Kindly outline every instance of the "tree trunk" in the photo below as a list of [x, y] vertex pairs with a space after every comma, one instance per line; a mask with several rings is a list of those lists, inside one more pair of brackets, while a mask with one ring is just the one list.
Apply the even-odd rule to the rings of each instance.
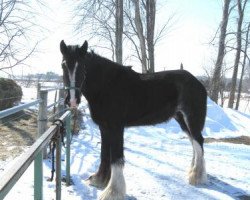
[[153, 73], [154, 71], [155, 66], [154, 65], [154, 37], [155, 23], [156, 1], [154, 0], [147, 0], [146, 3], [146, 11], [147, 29], [147, 41], [148, 49], [149, 65], [148, 69], [150, 73]]
[[133, 0], [133, 1], [135, 8], [135, 24], [137, 32], [137, 35], [139, 39], [140, 44], [141, 56], [142, 69], [142, 73], [147, 73], [147, 58], [146, 49], [145, 38], [143, 34], [143, 27], [140, 14], [140, 9], [139, 0]]
[[122, 60], [123, 55], [122, 46], [123, 41], [122, 37], [123, 33], [123, 0], [116, 0], [116, 23], [115, 36], [116, 42], [115, 44], [116, 48], [115, 47], [116, 61], [117, 63], [122, 64]]
[[225, 106], [224, 105], [224, 101], [225, 99], [224, 96], [224, 92], [223, 94], [224, 90], [220, 90], [219, 93], [220, 93], [221, 101], [221, 107]]
[[247, 52], [249, 41], [248, 43], [249, 39], [250, 24], [249, 22], [246, 34], [245, 43], [244, 56], [243, 60], [242, 69], [240, 80], [239, 85], [237, 98], [236, 105], [235, 109], [238, 110], [240, 101], [241, 92], [242, 88], [242, 84], [244, 75], [246, 62]]
[[220, 30], [219, 46], [217, 58], [213, 75], [212, 79], [211, 94], [211, 99], [217, 103], [218, 101], [218, 95], [220, 87], [222, 65], [225, 53], [225, 43], [227, 27], [229, 15], [229, 9], [230, 1], [232, 0], [224, 0], [224, 4], [223, 15]]
[[[238, 12], [239, 16], [237, 28], [237, 45], [236, 54], [233, 71], [232, 82], [229, 99], [228, 106], [229, 108], [233, 108], [235, 98], [235, 94], [237, 81], [238, 69], [240, 58], [241, 50], [242, 46], [241, 42], [242, 38], [242, 25], [244, 14], [244, 10], [245, 4], [242, 9], [242, 7], [241, 0], [238, 0], [238, 4], [237, 2], [238, 8]], [[244, 0], [246, 1], [248, 0]]]

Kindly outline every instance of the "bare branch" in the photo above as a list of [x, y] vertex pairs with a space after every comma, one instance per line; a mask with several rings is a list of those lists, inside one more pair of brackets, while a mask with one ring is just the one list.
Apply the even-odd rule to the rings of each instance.
[[170, 30], [172, 25], [173, 24], [170, 24], [173, 20], [175, 17], [175, 13], [171, 15], [167, 20], [158, 33], [156, 33], [154, 44], [155, 45], [162, 39], [166, 36], [166, 32]]
[[[35, 21], [35, 16], [37, 15], [37, 11], [35, 11], [30, 2], [30, 0], [8, 0], [0, 2], [0, 32], [1, 36], [0, 49], [0, 59], [1, 63], [0, 70], [6, 69], [10, 69], [14, 67], [24, 63], [31, 55], [35, 50], [37, 46], [37, 43], [33, 46], [31, 50], [28, 47], [27, 43], [31, 44], [28, 36], [28, 32], [30, 36], [35, 27], [36, 28], [40, 27]], [[42, 2], [39, 0], [36, 1], [40, 4]]]

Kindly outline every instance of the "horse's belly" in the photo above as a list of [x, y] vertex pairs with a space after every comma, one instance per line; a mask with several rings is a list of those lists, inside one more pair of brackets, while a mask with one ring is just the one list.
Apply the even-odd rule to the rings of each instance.
[[128, 121], [127, 126], [132, 126], [147, 125], [151, 125], [163, 122], [168, 120], [173, 117], [173, 116], [175, 112], [175, 106], [172, 107], [168, 106], [169, 107], [164, 107], [158, 110], [152, 110], [147, 112], [137, 113], [134, 112], [131, 116], [127, 116], [128, 118], [127, 123]]

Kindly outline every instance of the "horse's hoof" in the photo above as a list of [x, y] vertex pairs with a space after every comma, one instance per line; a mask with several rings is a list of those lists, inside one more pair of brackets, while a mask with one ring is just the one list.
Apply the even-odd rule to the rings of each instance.
[[99, 176], [95, 174], [93, 175], [92, 175], [87, 179], [85, 181], [86, 184], [94, 187], [102, 189], [106, 187], [107, 183], [107, 181], [105, 181]]
[[125, 198], [125, 192], [119, 192], [113, 188], [111, 187], [107, 187], [103, 192], [100, 197], [99, 199], [102, 200], [124, 200]]
[[109, 182], [107, 186], [104, 190], [100, 197], [100, 200], [123, 200], [125, 199], [126, 191], [126, 187], [125, 180], [123, 174], [122, 166], [118, 165], [114, 165], [110, 168], [112, 168], [111, 173], [111, 177]]
[[194, 186], [198, 185], [197, 178], [196, 178], [194, 173], [193, 172], [189, 172], [189, 184]]
[[189, 175], [189, 184], [195, 186], [202, 184], [205, 184], [207, 181], [207, 177], [206, 172], [197, 172], [197, 170], [193, 169], [194, 170], [190, 170]]

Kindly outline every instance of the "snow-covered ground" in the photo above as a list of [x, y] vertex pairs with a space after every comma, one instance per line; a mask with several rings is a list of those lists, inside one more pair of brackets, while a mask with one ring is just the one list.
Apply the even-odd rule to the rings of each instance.
[[[191, 163], [192, 153], [192, 148], [190, 143], [175, 121], [171, 120], [170, 122], [159, 124], [154, 126], [134, 127], [125, 130], [125, 156], [126, 162], [124, 172], [127, 188], [126, 200], [146, 200], [191, 199], [189, 200], [197, 199], [201, 200], [206, 199], [250, 199], [250, 146], [238, 144], [224, 143], [206, 143], [204, 147], [206, 164], [208, 176], [208, 184], [196, 187], [189, 185], [187, 179], [187, 172]], [[73, 138], [71, 149], [71, 174], [74, 185], [67, 187], [63, 184], [62, 191], [62, 200], [93, 200], [97, 199], [102, 191], [84, 184], [84, 180], [98, 169], [100, 152], [100, 136], [98, 128], [93, 122], [88, 114], [84, 119], [86, 128]], [[222, 109], [210, 100], [208, 100], [208, 110], [206, 124], [203, 133], [204, 137], [209, 137], [220, 138], [242, 136], [240, 135], [250, 136], [250, 116], [230, 109]], [[33, 166], [32, 164], [11, 192], [7, 195], [6, 200], [23, 199], [28, 200], [33, 198]], [[51, 164], [49, 160], [44, 160], [44, 200], [50, 200], [55, 199], [55, 183], [45, 181], [50, 176]], [[63, 174], [65, 174], [65, 163], [63, 160]], [[3, 169], [8, 168], [13, 162], [7, 164]]]
[[206, 137], [222, 138], [227, 137], [235, 137], [243, 135], [248, 136], [250, 136], [250, 128], [249, 130], [250, 124], [250, 115], [242, 113], [243, 112], [233, 110], [228, 108], [222, 108], [216, 104], [210, 99], [208, 97], [207, 108], [207, 116], [203, 134]]
[[[27, 103], [33, 101], [37, 99], [37, 89], [34, 87], [22, 87], [22, 90], [23, 94], [21, 102], [23, 103]], [[59, 93], [55, 94], [56, 92], [57, 91], [51, 91], [49, 92], [48, 93], [48, 103], [47, 101], [48, 105], [49, 105], [53, 103], [55, 99], [55, 95], [56, 95], [57, 99], [58, 98], [58, 94]], [[54, 87], [58, 87], [56, 84]], [[44, 89], [46, 88], [41, 88]]]

